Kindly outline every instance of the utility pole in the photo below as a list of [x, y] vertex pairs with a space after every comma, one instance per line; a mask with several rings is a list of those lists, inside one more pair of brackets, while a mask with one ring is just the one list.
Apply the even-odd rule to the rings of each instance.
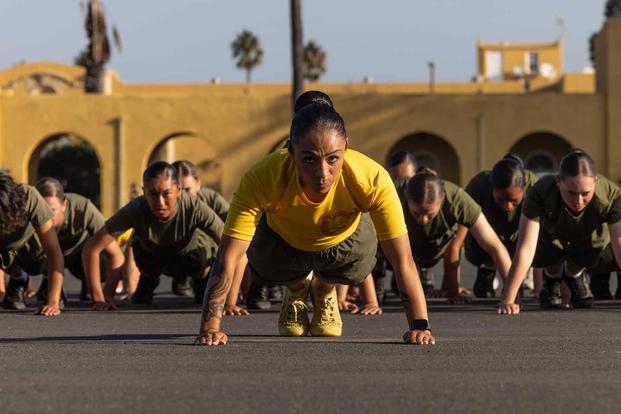
[[291, 22], [292, 64], [293, 73], [292, 86], [292, 96], [291, 107], [293, 112], [293, 110], [296, 98], [303, 92], [303, 36], [301, 10], [301, 0], [290, 0]]
[[436, 75], [435, 70], [436, 69], [435, 64], [432, 60], [428, 62], [429, 74], [429, 93], [431, 94], [435, 93], [435, 79]]

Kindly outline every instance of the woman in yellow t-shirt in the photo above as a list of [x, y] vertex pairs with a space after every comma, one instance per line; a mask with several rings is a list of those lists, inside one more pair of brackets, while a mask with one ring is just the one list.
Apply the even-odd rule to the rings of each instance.
[[[243, 176], [231, 204], [217, 258], [212, 271], [205, 298], [198, 343], [204, 345], [226, 344], [228, 337], [220, 328], [225, 299], [232, 282], [235, 268], [241, 257], [247, 252], [252, 277], [262, 283], [286, 285], [279, 321], [279, 333], [288, 336], [340, 336], [343, 325], [338, 310], [335, 284], [349, 284], [361, 282], [374, 268], [377, 239], [394, 269], [403, 297], [410, 326], [403, 339], [408, 343], [433, 344], [422, 287], [411, 253], [403, 214], [397, 193], [388, 173], [377, 163], [359, 152], [347, 148], [348, 142], [343, 119], [329, 104], [313, 103], [298, 110], [293, 119], [287, 148], [269, 155], [253, 167]], [[310, 292], [315, 314], [310, 322], [307, 315], [306, 298]]]

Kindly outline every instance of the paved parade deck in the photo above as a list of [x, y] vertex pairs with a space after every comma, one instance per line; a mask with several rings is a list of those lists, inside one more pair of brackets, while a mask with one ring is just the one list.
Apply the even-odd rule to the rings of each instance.
[[[211, 349], [191, 345], [198, 327], [199, 311], [188, 298], [176, 298], [165, 292], [157, 296], [154, 308], [127, 308], [115, 313], [96, 313], [84, 307], [73, 307], [58, 318], [33, 317], [32, 312], [0, 313], [2, 363], [0, 381], [1, 412], [76, 412], [253, 412], [523, 412], [619, 412], [621, 403], [621, 302], [600, 303], [595, 309], [574, 311], [540, 311], [532, 302], [519, 317], [496, 316], [493, 301], [480, 301], [468, 306], [448, 306], [439, 301], [430, 301], [431, 320], [438, 343], [434, 346], [407, 346], [399, 340], [407, 325], [398, 303], [393, 299], [382, 316], [344, 316], [344, 335], [340, 338], [284, 338], [276, 336], [277, 311], [257, 312], [247, 317], [225, 317], [224, 326], [231, 335], [229, 346]], [[69, 290], [75, 299], [75, 282], [68, 278]], [[169, 279], [163, 279], [163, 285], [169, 287]]]

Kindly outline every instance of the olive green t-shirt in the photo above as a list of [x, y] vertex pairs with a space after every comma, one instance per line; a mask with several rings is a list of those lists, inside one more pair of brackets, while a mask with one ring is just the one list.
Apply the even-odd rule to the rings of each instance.
[[94, 235], [98, 230], [104, 226], [105, 220], [101, 213], [87, 198], [77, 194], [66, 193], [67, 206], [65, 212], [65, 218], [63, 223], [57, 230], [58, 239], [64, 256], [68, 256], [80, 249], [88, 239]]
[[206, 187], [201, 187], [197, 195], [200, 199], [204, 202], [220, 217], [223, 222], [225, 222], [229, 209], [229, 203], [225, 200], [223, 196], [216, 191], [210, 188]]
[[213, 210], [200, 200], [182, 192], [177, 200], [177, 210], [174, 215], [165, 221], [160, 221], [153, 215], [148, 206], [144, 196], [137, 197], [121, 209], [106, 221], [105, 225], [108, 231], [116, 237], [132, 227], [134, 230], [133, 239], [138, 242], [149, 252], [158, 256], [171, 257], [178, 254], [182, 254], [202, 246], [201, 240], [207, 235], [216, 239], [222, 231], [223, 223]]
[[[493, 189], [491, 179], [491, 171], [483, 171], [471, 179], [465, 189], [468, 194], [480, 205], [483, 213], [490, 224], [502, 242], [517, 242], [519, 221], [524, 200], [518, 206], [508, 213], [502, 210], [495, 202], [493, 196]], [[537, 181], [539, 177], [530, 171], [525, 170], [525, 185], [524, 189], [525, 195]]]
[[460, 224], [469, 228], [473, 226], [481, 213], [481, 208], [464, 190], [455, 184], [444, 180], [445, 196], [442, 206], [437, 216], [424, 225], [417, 224], [408, 208], [403, 185], [401, 188], [400, 194], [411, 246], [414, 252], [421, 252], [439, 248], [446, 245], [453, 237], [457, 230], [457, 226]]
[[38, 228], [53, 217], [53, 213], [43, 198], [34, 187], [27, 185], [20, 185], [21, 189], [26, 192], [26, 198], [25, 209], [28, 222], [26, 226], [16, 230], [13, 234], [7, 236], [5, 240], [0, 240], [0, 250], [11, 249], [15, 249], [22, 246], [28, 239], [33, 236]]
[[616, 223], [621, 220], [621, 190], [613, 183], [603, 176], [598, 175], [593, 199], [580, 214], [576, 215], [571, 213], [563, 203], [560, 192], [556, 182], [556, 175], [549, 175], [539, 179], [526, 196], [521, 213], [529, 219], [540, 222], [540, 230], [552, 239], [564, 246], [587, 241], [595, 242], [599, 240], [601, 245], [605, 245], [609, 239], [609, 233], [603, 230], [603, 225]]

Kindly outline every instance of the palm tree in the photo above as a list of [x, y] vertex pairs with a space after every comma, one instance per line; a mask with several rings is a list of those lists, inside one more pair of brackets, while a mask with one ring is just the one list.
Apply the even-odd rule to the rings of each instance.
[[604, 13], [606, 18], [612, 17], [621, 14], [621, 1], [619, 0], [607, 0], [605, 7], [605, 11]]
[[237, 59], [236, 64], [237, 68], [246, 70], [246, 82], [250, 84], [251, 76], [251, 72], [254, 68], [262, 63], [263, 53], [264, 53], [259, 40], [250, 30], [244, 30], [239, 34], [237, 35], [231, 46], [233, 59]]
[[316, 82], [325, 73], [326, 69], [325, 63], [326, 61], [326, 53], [314, 40], [310, 40], [304, 48], [303, 60], [304, 64], [303, 69], [303, 74], [304, 78], [312, 82]]

